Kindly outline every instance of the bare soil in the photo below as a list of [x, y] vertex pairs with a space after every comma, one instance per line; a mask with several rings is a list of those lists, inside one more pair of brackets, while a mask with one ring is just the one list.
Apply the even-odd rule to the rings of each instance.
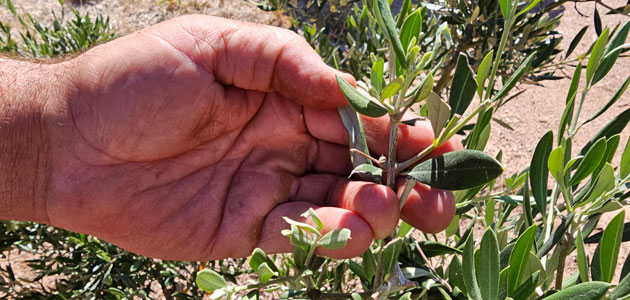
[[[506, 175], [510, 175], [528, 166], [538, 140], [549, 130], [555, 130], [560, 118], [571, 79], [544, 82], [541, 86], [520, 86], [527, 90], [517, 98], [505, 105], [495, 114], [496, 118], [508, 124], [512, 129], [500, 126], [497, 122], [492, 124], [493, 131], [486, 151], [494, 155], [502, 148]], [[289, 24], [286, 18], [274, 12], [265, 12], [244, 1], [237, 0], [163, 0], [73, 0], [71, 5], [83, 13], [88, 11], [91, 15], [100, 14], [108, 16], [114, 29], [120, 36], [179, 15], [193, 13], [198, 13], [285, 27]], [[608, 100], [621, 84], [630, 74], [630, 58], [620, 58], [605, 80], [597, 84], [590, 93], [583, 108], [581, 120], [585, 120], [594, 113]], [[571, 4], [565, 6], [559, 29], [563, 38], [562, 47], [566, 49], [574, 36], [584, 26], [593, 24], [593, 15], [594, 3], [580, 3], [575, 6]], [[626, 92], [618, 102], [601, 117], [582, 128], [576, 139], [577, 150], [583, 145], [606, 123], [622, 111], [630, 107], [630, 93]], [[51, 11], [61, 12], [57, 0], [22, 0], [13, 2], [18, 10], [28, 12], [43, 23], [52, 22]], [[574, 58], [585, 50], [597, 37], [592, 26], [572, 55]], [[611, 26], [628, 21], [628, 17], [611, 15], [602, 15], [603, 24]], [[3, 6], [0, 10], [0, 20], [11, 23], [14, 28], [20, 25]], [[624, 243], [619, 257], [618, 271], [630, 252], [630, 243]], [[569, 267], [566, 276], [576, 272], [575, 255], [571, 255], [568, 260]], [[613, 8], [626, 4], [623, 0], [605, 1]], [[620, 148], [627, 141], [630, 128], [623, 131]], [[597, 230], [603, 228], [613, 216], [605, 215]], [[561, 74], [571, 75], [574, 68], [566, 68]], [[12, 263], [19, 264], [20, 258], [11, 254]], [[626, 221], [630, 220], [630, 208], [626, 207]], [[614, 162], [618, 163], [621, 155], [617, 155]], [[71, 12], [66, 4], [66, 16]], [[6, 259], [0, 258], [0, 263], [6, 263]], [[606, 10], [600, 7], [600, 11]]]

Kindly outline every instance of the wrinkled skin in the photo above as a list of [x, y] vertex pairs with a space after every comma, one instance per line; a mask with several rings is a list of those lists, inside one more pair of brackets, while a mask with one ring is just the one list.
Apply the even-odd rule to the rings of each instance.
[[[304, 220], [300, 215], [312, 206], [325, 224], [325, 231], [345, 227], [351, 229], [352, 238], [346, 248], [334, 251], [318, 249], [319, 254], [335, 257], [349, 257], [361, 254], [374, 238], [384, 238], [394, 229], [399, 219], [398, 201], [394, 191], [382, 185], [347, 180], [350, 167], [347, 144], [348, 138], [336, 109], [346, 103], [335, 82], [335, 71], [325, 65], [308, 44], [295, 34], [281, 29], [203, 16], [185, 16], [165, 22], [97, 47], [78, 57], [59, 65], [65, 75], [58, 83], [64, 97], [46, 105], [54, 119], [47, 124], [53, 141], [51, 175], [46, 206], [50, 223], [63, 228], [92, 234], [126, 249], [151, 257], [180, 260], [205, 260], [248, 256], [256, 246], [270, 252], [287, 252], [293, 248], [280, 231], [288, 227], [281, 216]], [[432, 137], [428, 124], [400, 128], [400, 159], [408, 158], [430, 144]], [[388, 133], [388, 118], [364, 119], [369, 145], [377, 155], [386, 152]], [[410, 219], [429, 214], [447, 224], [453, 213], [428, 212], [408, 214]], [[421, 201], [410, 199], [403, 211], [414, 211]], [[449, 142], [434, 153], [454, 150], [459, 144]], [[424, 201], [431, 201], [435, 193], [423, 193]], [[355, 81], [346, 74], [347, 81]]]

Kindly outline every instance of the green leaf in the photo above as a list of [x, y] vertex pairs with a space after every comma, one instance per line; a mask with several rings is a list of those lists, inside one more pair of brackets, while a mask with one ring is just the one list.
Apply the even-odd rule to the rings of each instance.
[[371, 283], [372, 279], [376, 272], [377, 260], [375, 256], [370, 248], [369, 248], [363, 253], [362, 258], [362, 267], [367, 277], [367, 281]]
[[605, 193], [610, 190], [614, 187], [615, 177], [614, 172], [614, 168], [610, 163], [606, 163], [598, 175], [595, 184], [589, 192], [585, 200], [576, 201], [575, 207], [581, 206], [591, 203]]
[[481, 63], [477, 71], [477, 76], [476, 80], [477, 84], [477, 92], [480, 99], [483, 97], [483, 90], [485, 86], [485, 82], [489, 73], [491, 67], [492, 61], [494, 54], [494, 50], [492, 50], [486, 54]]
[[607, 27], [598, 38], [593, 47], [587, 64], [586, 75], [586, 79], [587, 85], [591, 86], [594, 73], [599, 66], [602, 57], [605, 51], [605, 47], [608, 42], [609, 36], [609, 28]]
[[502, 87], [493, 98], [493, 100], [499, 99], [507, 95], [526, 72], [530, 66], [536, 53], [536, 51], [528, 56]]
[[406, 20], [407, 14], [411, 5], [411, 0], [402, 0], [403, 4], [397, 17], [396, 28], [400, 28], [403, 24], [403, 21]]
[[591, 261], [591, 277], [593, 281], [601, 281], [601, 274], [600, 253], [600, 246], [598, 245], [595, 250], [593, 254], [593, 257]]
[[599, 214], [608, 212], [617, 211], [623, 208], [623, 207], [619, 202], [612, 200], [605, 200], [605, 202], [595, 208], [592, 208], [585, 212], [585, 215], [590, 216], [588, 215]]
[[611, 282], [615, 271], [619, 252], [622, 238], [623, 227], [623, 223], [625, 215], [625, 210], [620, 210], [622, 211], [612, 219], [604, 231], [600, 244], [600, 261], [602, 280], [607, 282]]
[[[584, 240], [584, 242], [589, 244], [594, 243], [599, 243], [603, 234], [603, 230], [599, 232], [590, 236]], [[628, 222], [624, 224], [622, 239], [622, 242], [625, 242], [630, 241], [630, 222]]]
[[373, 0], [373, 4], [374, 14], [380, 26], [387, 36], [391, 44], [393, 49], [396, 56], [396, 60], [402, 68], [407, 68], [407, 63], [405, 59], [405, 50], [403, 47], [398, 35], [396, 31], [395, 23], [392, 15], [389, 3], [387, 0]]
[[499, 0], [500, 7], [502, 15], [504, 19], [510, 19], [512, 15], [512, 5], [513, 5], [511, 0]]
[[291, 223], [291, 230], [283, 230], [281, 233], [284, 235], [289, 237], [291, 244], [297, 247], [309, 247], [314, 243], [313, 237], [301, 228]]
[[402, 86], [404, 82], [402, 77], [398, 77], [393, 81], [388, 84], [383, 90], [382, 94], [381, 95], [381, 100], [387, 99], [393, 96], [399, 91]]
[[464, 275], [461, 263], [458, 256], [454, 256], [448, 268], [448, 275], [449, 283], [454, 287], [456, 287], [464, 293], [462, 294], [467, 294], [466, 286], [464, 280]]
[[496, 236], [492, 229], [487, 229], [481, 241], [479, 251], [479, 261], [477, 265], [476, 274], [481, 296], [483, 300], [497, 300], [499, 295], [499, 276], [500, 272], [499, 255], [499, 248]]
[[365, 272], [361, 265], [360, 265], [356, 262], [352, 260], [347, 260], [345, 261], [351, 271], [363, 281], [367, 282], [371, 282], [370, 281], [371, 276], [368, 276]]
[[[530, 193], [529, 183], [526, 179], [525, 181], [522, 188], [523, 200], [523, 213], [524, 211], [526, 222], [527, 220], [526, 226], [530, 226], [534, 223], [533, 218], [533, 216], [531, 204]], [[526, 175], [528, 175], [528, 172], [526, 172]]]
[[387, 109], [376, 103], [377, 102], [372, 101], [360, 93], [349, 83], [344, 79], [337, 75], [336, 74], [337, 81], [340, 88], [348, 102], [352, 107], [356, 111], [361, 114], [372, 117], [379, 117], [388, 113]]
[[[337, 109], [345, 129], [348, 133], [349, 140], [348, 141], [348, 146], [352, 149], [356, 149], [368, 155], [369, 155], [369, 151], [365, 137], [362, 123], [356, 111], [354, 111], [350, 105], [345, 105]], [[350, 157], [353, 166], [357, 166], [363, 164], [372, 164], [371, 161], [359, 153], [351, 152]]]
[[507, 298], [507, 279], [509, 270], [509, 266], [506, 266], [508, 267], [502, 269], [500, 273], [500, 284], [499, 299], [504, 300]]
[[405, 237], [413, 228], [411, 225], [406, 222], [402, 221], [401, 222], [398, 228], [397, 237]]
[[597, 36], [601, 36], [602, 32], [602, 25], [601, 18], [598, 11], [596, 6], [595, 5], [594, 12], [594, 25]]
[[569, 57], [570, 55], [575, 49], [583, 37], [587, 30], [589, 26], [587, 25], [586, 25], [579, 31], [570, 43], [566, 53], [565, 58]]
[[257, 270], [259, 265], [265, 262], [267, 257], [265, 252], [261, 249], [260, 248], [256, 248], [251, 255], [249, 264], [250, 266], [253, 270]]
[[204, 269], [197, 273], [196, 282], [197, 286], [201, 289], [205, 291], [211, 292], [215, 290], [228, 287], [225, 279], [221, 275], [214, 271], [209, 269]]
[[370, 75], [370, 81], [372, 86], [379, 96], [382, 94], [384, 77], [383, 78], [384, 70], [384, 61], [381, 57], [380, 59], [376, 61], [373, 63]]
[[524, 13], [525, 13], [530, 10], [537, 5], [540, 1], [541, 0], [532, 0], [527, 7], [526, 7], [516, 14], [517, 17]]
[[477, 280], [475, 267], [474, 250], [474, 239], [471, 234], [468, 238], [464, 248], [462, 268], [463, 272], [463, 279], [466, 289], [468, 292], [468, 296], [474, 300], [482, 300], [481, 292]]
[[319, 235], [319, 230], [309, 224], [301, 222], [296, 221], [284, 216], [282, 218], [288, 223], [291, 225], [295, 226], [304, 230], [308, 231], [317, 235]]
[[350, 177], [355, 174], [368, 174], [372, 176], [378, 180], [381, 181], [382, 175], [382, 169], [372, 165], [368, 164], [361, 164], [352, 170], [351, 174], [348, 176]]
[[450, 106], [445, 102], [435, 93], [431, 92], [429, 95], [427, 102], [427, 114], [432, 126], [434, 135], [434, 139], [438, 138], [445, 125], [448, 121], [450, 116], [451, 110]]
[[569, 182], [569, 185], [573, 185], [577, 184], [584, 179], [593, 173], [600, 163], [604, 157], [606, 150], [607, 145], [605, 137], [602, 137], [589, 149], [585, 156], [581, 161], [572, 177]]
[[460, 53], [458, 57], [457, 64], [451, 86], [451, 92], [449, 98], [449, 103], [452, 108], [451, 116], [455, 114], [463, 115], [473, 99], [477, 86], [472, 73], [468, 64], [468, 60], [465, 54]]
[[429, 277], [432, 276], [432, 273], [426, 269], [414, 267], [403, 267], [405, 268], [401, 268], [401, 272], [404, 276], [405, 278], [410, 279], [425, 277]]
[[622, 267], [621, 271], [620, 278], [626, 278], [630, 273], [630, 255], [628, 256], [627, 256], [625, 261]]
[[490, 198], [486, 203], [485, 215], [484, 216], [486, 224], [486, 226], [490, 227], [494, 223], [495, 207], [495, 200], [494, 198]]
[[293, 252], [293, 263], [299, 268], [305, 267], [304, 266], [305, 262], [308, 255], [307, 250], [309, 248], [301, 247], [294, 247]]
[[586, 124], [590, 122], [598, 117], [602, 114], [616, 102], [624, 93], [630, 84], [630, 76], [629, 76], [622, 85], [602, 108], [601, 109], [582, 124]]
[[417, 39], [421, 30], [422, 26], [422, 21], [421, 10], [418, 9], [408, 16], [405, 20], [401, 29], [400, 38], [403, 49], [407, 49], [413, 37]]
[[414, 101], [416, 103], [426, 98], [431, 94], [433, 87], [434, 82], [434, 78], [432, 73], [431, 73], [422, 81], [421, 85], [422, 84], [419, 90], [418, 95]]
[[559, 145], [564, 137], [564, 133], [572, 121], [575, 103], [575, 100], [581, 76], [582, 66], [580, 62], [575, 69], [573, 75], [571, 83], [569, 90], [567, 94], [566, 103], [561, 119], [559, 126], [558, 133], [558, 137], [557, 140]]
[[456, 214], [447, 228], [445, 229], [445, 233], [447, 237], [453, 236], [453, 235], [459, 231], [459, 215]]
[[627, 298], [630, 294], [630, 275], [626, 275], [626, 276], [621, 278], [619, 283], [615, 289], [611, 292], [609, 300], [613, 300], [620, 299], [625, 297]]
[[613, 66], [618, 58], [620, 53], [622, 49], [618, 47], [624, 44], [629, 32], [630, 28], [630, 22], [626, 22], [622, 28], [618, 31], [606, 48], [606, 51], [593, 77], [592, 85], [596, 83], [606, 76]]
[[543, 217], [546, 215], [547, 189], [548, 175], [549, 171], [547, 162], [553, 145], [553, 131], [548, 131], [539, 141], [535, 149], [530, 166], [530, 176], [531, 191], [539, 211]]
[[[478, 186], [486, 183], [497, 177], [502, 173], [503, 169], [499, 162], [494, 158], [482, 152], [473, 150], [461, 150], [450, 152], [423, 162], [412, 169], [408, 174], [410, 178], [436, 188], [450, 190], [462, 190]], [[471, 177], [470, 174], [477, 174]]]
[[14, 5], [13, 5], [11, 0], [6, 0], [6, 3], [8, 8], [11, 12], [13, 15], [17, 15]]
[[266, 254], [262, 249], [258, 248], [256, 248], [250, 257], [249, 266], [250, 266], [252, 270], [258, 270], [259, 266], [264, 263], [273, 271], [278, 272], [277, 268], [273, 262]]
[[321, 231], [323, 228], [323, 224], [321, 220], [316, 213], [313, 208], [309, 208], [306, 212], [301, 215], [302, 217], [306, 218], [310, 217], [314, 224], [315, 224], [315, 228], [317, 231]]
[[614, 135], [618, 134], [623, 130], [630, 120], [630, 109], [627, 109], [618, 115], [598, 131], [595, 135], [581, 150], [579, 154], [584, 155], [596, 141], [603, 137], [609, 138]]
[[538, 284], [540, 275], [543, 274], [539, 271], [537, 271], [524, 281], [514, 292], [511, 298], [515, 300], [527, 300], [532, 294], [535, 290]]
[[630, 173], [630, 138], [629, 138], [624, 149], [621, 160], [619, 170], [620, 178], [623, 179], [627, 178]]
[[448, 245], [433, 241], [425, 241], [417, 243], [420, 247], [427, 258], [438, 256], [455, 253], [458, 254], [462, 252], [460, 249], [454, 248]]
[[529, 254], [533, 244], [535, 237], [537, 227], [535, 223], [527, 229], [518, 239], [510, 256], [509, 263], [510, 268], [508, 275], [508, 295], [512, 295], [513, 293], [520, 284], [523, 274], [523, 270], [529, 258]]
[[271, 279], [273, 277], [278, 275], [277, 273], [272, 270], [271, 269], [268, 265], [267, 263], [263, 263], [258, 267], [257, 272], [258, 276], [261, 283], [265, 283]]
[[384, 274], [390, 274], [392, 271], [398, 259], [402, 245], [403, 240], [400, 238], [396, 238], [388, 243], [383, 249], [381, 262], [383, 267]]
[[555, 149], [550, 153], [548, 161], [548, 168], [553, 177], [559, 182], [562, 182], [563, 178], [564, 162], [564, 151], [561, 145]]
[[575, 244], [577, 251], [577, 261], [580, 278], [583, 283], [589, 281], [588, 270], [589, 266], [588, 265], [588, 258], [585, 251], [583, 237], [580, 229], [579, 231], [578, 229]]
[[554, 232], [554, 233], [551, 239], [549, 239], [538, 249], [537, 254], [538, 257], [542, 257], [546, 255], [563, 237], [566, 231], [569, 227], [575, 214], [576, 213], [570, 213], [567, 217], [563, 219], [561, 223]]
[[600, 282], [595, 281], [591, 282], [585, 282], [562, 290], [543, 299], [546, 300], [598, 300], [602, 298], [606, 293], [608, 289], [609, 285], [604, 282]]
[[324, 248], [329, 249], [340, 249], [346, 246], [347, 242], [350, 238], [350, 230], [346, 228], [336, 229], [328, 232], [319, 240], [318, 244]]

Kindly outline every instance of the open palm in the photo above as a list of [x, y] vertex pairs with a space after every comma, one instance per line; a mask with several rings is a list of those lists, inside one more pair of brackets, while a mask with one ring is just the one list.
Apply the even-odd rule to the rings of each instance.
[[[53, 162], [47, 201], [47, 212], [52, 225], [95, 235], [124, 248], [152, 257], [183, 260], [201, 260], [248, 256], [256, 246], [271, 252], [291, 251], [290, 243], [279, 232], [287, 226], [281, 216], [296, 218], [310, 207], [314, 207], [326, 225], [325, 230], [345, 227], [351, 230], [352, 238], [346, 248], [334, 251], [322, 250], [320, 254], [341, 257], [355, 256], [364, 251], [373, 238], [384, 238], [395, 226], [400, 218], [395, 192], [381, 185], [346, 180], [351, 167], [348, 157], [347, 136], [336, 111], [345, 101], [335, 82], [335, 71], [326, 66], [308, 44], [293, 33], [281, 29], [202, 16], [187, 16], [165, 22], [95, 48], [64, 64], [67, 84], [64, 101], [50, 105], [63, 114], [50, 124]], [[432, 214], [447, 224], [451, 215], [452, 194], [422, 187], [403, 209], [403, 218], [418, 218], [415, 207], [436, 207]], [[431, 130], [423, 125], [401, 129], [400, 157], [410, 156], [431, 142]], [[365, 119], [370, 147], [377, 153], [386, 151], [387, 119]], [[457, 146], [448, 143], [440, 151], [447, 151]]]

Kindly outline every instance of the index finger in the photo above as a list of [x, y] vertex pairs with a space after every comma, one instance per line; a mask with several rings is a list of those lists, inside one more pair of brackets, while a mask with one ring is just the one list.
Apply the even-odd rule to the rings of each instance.
[[[346, 100], [337, 85], [335, 75], [337, 71], [325, 64], [320, 57], [303, 38], [290, 30], [264, 25], [200, 15], [175, 18], [166, 23], [172, 22], [168, 27], [161, 23], [157, 29], [162, 38], [177, 46], [179, 50], [190, 56], [193, 61], [201, 65], [216, 76], [216, 81], [224, 85], [232, 85], [239, 88], [266, 92], [275, 91], [305, 106], [320, 109], [331, 109], [347, 104]], [[354, 77], [344, 74], [344, 78], [354, 84]], [[179, 26], [171, 26], [173, 22]]]

